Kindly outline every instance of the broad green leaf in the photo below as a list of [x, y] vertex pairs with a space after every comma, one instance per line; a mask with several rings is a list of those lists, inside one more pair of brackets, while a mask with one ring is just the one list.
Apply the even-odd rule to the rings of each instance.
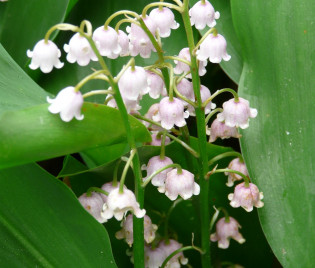
[[[103, 145], [109, 145], [126, 141], [126, 135], [121, 117], [118, 110], [102, 105], [85, 103], [82, 109], [85, 118], [81, 122], [74, 119], [68, 123], [63, 122], [58, 115], [53, 115], [48, 112], [48, 104], [44, 104], [32, 107], [22, 110], [6, 112], [0, 119], [0, 151], [2, 152], [0, 156], [0, 167], [5, 167], [22, 164], [68, 154]], [[130, 116], [130, 122], [136, 138], [137, 142], [145, 142], [150, 141], [151, 137], [144, 125], [134, 118]]]
[[315, 198], [314, 163], [315, 156], [314, 143], [314, 124], [315, 92], [312, 87], [315, 83], [314, 54], [315, 33], [314, 2], [310, 0], [298, 1], [273, 0], [269, 1], [233, 1], [232, 6], [233, 19], [238, 36], [241, 42], [244, 58], [244, 67], [240, 83], [240, 95], [248, 99], [253, 107], [258, 109], [258, 117], [251, 120], [249, 129], [244, 130], [241, 144], [245, 159], [252, 177], [264, 194], [265, 206], [258, 210], [263, 230], [276, 256], [284, 267], [313, 267], [315, 256], [314, 202]]
[[22, 0], [15, 0], [13, 1], [8, 1], [7, 6], [3, 15], [2, 24], [0, 27], [0, 41], [8, 52], [21, 67], [24, 67], [29, 60], [26, 54], [27, 49], [33, 49], [34, 45], [40, 40], [43, 39], [45, 34], [52, 25], [63, 22], [69, 2], [69, 0], [32, 0], [27, 2], [27, 4]]
[[47, 93], [38, 86], [31, 78], [26, 75], [23, 71], [14, 61], [10, 56], [0, 44], [0, 115], [6, 111], [21, 109], [46, 102]]
[[0, 233], [3, 245], [0, 249], [0, 267], [6, 267], [107, 267], [117, 267], [113, 258], [109, 238], [105, 228], [94, 219], [81, 205], [67, 186], [34, 164], [30, 164], [14, 168], [0, 170], [0, 186], [2, 190], [0, 198]]

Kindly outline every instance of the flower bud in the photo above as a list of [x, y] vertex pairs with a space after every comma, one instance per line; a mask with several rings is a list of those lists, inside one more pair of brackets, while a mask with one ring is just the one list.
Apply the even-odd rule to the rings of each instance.
[[107, 219], [103, 218], [101, 215], [102, 210], [104, 202], [100, 194], [96, 192], [92, 192], [91, 195], [92, 196], [87, 196], [86, 193], [82, 194], [78, 199], [82, 206], [95, 218], [98, 222], [103, 223], [107, 221]]
[[[228, 166], [228, 170], [229, 169], [241, 172], [242, 173], [246, 176], [248, 177], [249, 175], [248, 171], [244, 162], [241, 162], [239, 158], [236, 158], [230, 162]], [[242, 176], [239, 175], [235, 173], [225, 172], [225, 176], [226, 174], [228, 177], [228, 182], [225, 184], [230, 187], [231, 187], [234, 185], [234, 181], [239, 181], [243, 179]]]

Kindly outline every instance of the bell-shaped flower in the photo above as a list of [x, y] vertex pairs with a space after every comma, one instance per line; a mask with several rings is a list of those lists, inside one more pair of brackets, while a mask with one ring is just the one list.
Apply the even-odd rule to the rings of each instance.
[[258, 208], [259, 208], [263, 207], [264, 203], [260, 200], [263, 199], [263, 193], [259, 191], [258, 187], [254, 184], [250, 182], [248, 187], [245, 186], [245, 182], [244, 182], [237, 185], [234, 190], [234, 194], [232, 193], [228, 195], [228, 199], [231, 201], [230, 204], [231, 206], [236, 208], [241, 206], [242, 207], [248, 212], [252, 211], [254, 206]]
[[118, 33], [118, 43], [121, 48], [120, 54], [119, 55], [123, 57], [124, 56], [129, 56], [130, 52], [129, 50], [130, 44], [129, 39], [126, 33], [121, 30], [119, 30]]
[[135, 66], [133, 67], [128, 67], [127, 69], [120, 78], [118, 83], [119, 89], [123, 98], [125, 99], [132, 100], [137, 100], [143, 95], [147, 93], [148, 93], [149, 89], [147, 80], [147, 76], [146, 72], [143, 67]]
[[93, 37], [92, 37], [94, 41], [95, 42], [99, 44], [99, 48], [98, 48], [101, 55], [113, 59], [117, 58], [120, 52], [121, 52], [121, 48], [118, 41], [118, 34], [113, 28], [109, 26], [105, 30], [104, 26], [101, 26], [96, 29], [93, 33]]
[[218, 121], [222, 122], [224, 121], [227, 126], [232, 127], [239, 127], [243, 129], [244, 129], [248, 128], [249, 124], [249, 118], [255, 118], [257, 115], [257, 110], [249, 107], [249, 102], [243, 98], [239, 98], [239, 102], [236, 102], [234, 98], [231, 99], [223, 103], [223, 112], [218, 114], [217, 117]]
[[165, 191], [166, 196], [172, 201], [177, 199], [178, 195], [179, 195], [185, 200], [189, 199], [193, 195], [199, 195], [200, 191], [200, 187], [194, 180], [194, 174], [188, 171], [183, 169], [181, 173], [178, 173], [178, 169], [174, 169], [167, 173], [166, 181], [165, 179], [165, 185], [161, 186], [158, 188], [159, 192], [164, 193]]
[[200, 49], [196, 52], [197, 56], [197, 59], [201, 61], [206, 61], [209, 57], [209, 61], [213, 63], [219, 63], [223, 60], [228, 62], [231, 58], [231, 56], [227, 54], [226, 48], [227, 44], [225, 39], [222, 35], [218, 34], [217, 35], [211, 34], [209, 34], [202, 43], [201, 42]]
[[178, 98], [173, 98], [173, 100], [170, 100], [169, 97], [164, 97], [160, 102], [159, 107], [159, 111], [158, 115], [154, 116], [154, 121], [161, 121], [161, 123], [162, 127], [168, 130], [172, 129], [175, 125], [179, 127], [183, 127], [186, 123], [185, 118], [189, 118], [189, 113], [184, 111], [184, 105], [181, 100], [177, 99]]
[[152, 248], [148, 246], [145, 245], [144, 247], [145, 261], [145, 268], [160, 268], [167, 257], [166, 253], [163, 249], [163, 248], [158, 247]]
[[147, 75], [147, 80], [149, 88], [149, 94], [151, 98], [156, 99], [160, 97], [160, 95], [166, 96], [167, 94], [164, 82], [162, 78], [157, 74], [153, 72], [149, 71], [146, 71]]
[[240, 138], [241, 136], [238, 132], [237, 128], [234, 126], [235, 127], [230, 127], [225, 124], [225, 123], [218, 121], [218, 119], [216, 119], [212, 122], [211, 127], [210, 134], [210, 138], [209, 142], [213, 142], [218, 138], [225, 139], [233, 137], [236, 138]]
[[198, 1], [189, 11], [190, 18], [191, 22], [191, 25], [195, 25], [195, 27], [199, 30], [205, 29], [206, 25], [210, 27], [214, 27], [216, 24], [216, 19], [219, 19], [220, 15], [220, 13], [215, 11], [212, 5], [206, 0], [203, 5], [202, 1]]
[[232, 238], [241, 244], [245, 242], [245, 240], [242, 235], [243, 234], [240, 234], [238, 229], [242, 227], [239, 224], [233, 217], [229, 217], [229, 219], [227, 222], [225, 217], [222, 217], [216, 224], [216, 232], [212, 234], [211, 233], [210, 239], [213, 243], [214, 242], [218, 241], [218, 247], [224, 249], [228, 248], [230, 243], [230, 239]]
[[[159, 103], [155, 103], [151, 105], [149, 109], [145, 115], [145, 118], [155, 121], [153, 119], [154, 116], [155, 118], [159, 111]], [[161, 131], [165, 130], [163, 128], [149, 122], [143, 120], [142, 123], [148, 128], [153, 131]]]
[[31, 60], [29, 67], [34, 70], [38, 68], [44, 73], [48, 73], [52, 71], [53, 67], [57, 68], [59, 69], [63, 67], [64, 63], [60, 62], [59, 58], [60, 58], [61, 54], [60, 50], [58, 48], [55, 44], [55, 43], [49, 40], [48, 40], [46, 44], [45, 40], [39, 40], [41, 41], [37, 42], [33, 49], [33, 51], [27, 50], [27, 56], [32, 59]]
[[55, 99], [51, 99], [47, 96], [47, 100], [50, 105], [48, 108], [49, 112], [53, 113], [54, 114], [60, 113], [60, 117], [64, 122], [68, 122], [72, 120], [74, 116], [77, 120], [81, 120], [85, 117], [81, 113], [81, 108], [84, 102], [83, 97], [80, 91], [76, 92], [74, 87], [70, 86], [61, 90], [57, 95]]
[[[149, 37], [148, 36], [141, 27], [133, 23], [132, 23], [130, 27], [128, 26], [126, 30], [130, 34], [128, 35], [130, 42], [130, 55], [134, 57], [140, 54], [141, 57], [145, 58], [149, 58], [151, 55], [151, 51], [156, 51]], [[155, 36], [156, 26], [153, 20], [148, 16], [142, 19], [149, 30]]]
[[104, 202], [100, 194], [96, 192], [92, 192], [91, 195], [92, 196], [87, 196], [86, 193], [82, 194], [78, 199], [82, 206], [95, 218], [98, 222], [103, 223], [107, 221], [108, 220], [101, 216], [101, 214]]
[[[69, 44], [65, 44], [64, 47], [65, 52], [67, 52], [67, 57], [68, 62], [73, 63], [77, 62], [79, 66], [85, 66], [89, 64], [90, 60], [96, 61], [98, 60], [89, 43], [86, 38], [82, 36], [78, 33], [75, 33], [71, 39], [70, 38]], [[98, 43], [95, 44], [98, 46]]]
[[[125, 239], [128, 245], [131, 247], [133, 243], [133, 216], [134, 215], [130, 214], [121, 222], [121, 225], [122, 229], [120, 231], [116, 232], [115, 237], [118, 239]], [[157, 225], [153, 224], [149, 216], [145, 215], [144, 218], [144, 239], [147, 243], [151, 243], [155, 238], [155, 233], [158, 228]]]
[[[149, 159], [147, 166], [147, 176], [144, 180], [149, 177], [155, 172], [160, 169], [168, 165], [173, 164], [173, 161], [168, 157], [164, 156], [163, 160], [162, 158], [161, 160], [160, 156], [155, 156]], [[152, 184], [157, 187], [164, 186], [166, 178], [168, 172], [172, 170], [172, 168], [169, 168], [159, 173], [155, 176], [153, 178], [151, 181]]]
[[[228, 168], [229, 169], [235, 170], [240, 172], [244, 174], [244, 175], [248, 177], [249, 175], [247, 168], [244, 162], [241, 162], [239, 158], [235, 158], [229, 163]], [[228, 177], [228, 182], [225, 184], [230, 187], [232, 187], [233, 186], [235, 181], [239, 181], [243, 179], [242, 176], [238, 175], [239, 174], [229, 172], [225, 172], [225, 176], [226, 174]]]
[[[101, 188], [103, 190], [109, 194], [112, 190], [119, 188], [119, 183], [118, 181], [115, 187], [113, 184], [113, 182], [110, 182], [103, 184]], [[107, 203], [107, 195], [105, 195], [101, 193], [101, 196], [105, 204], [106, 201]], [[125, 185], [124, 186], [124, 190], [127, 189]]]
[[[200, 90], [201, 102], [205, 102], [207, 99], [211, 97], [211, 94], [209, 89], [205, 86], [201, 85], [200, 88]], [[209, 114], [213, 108], [214, 109], [216, 106], [216, 104], [209, 102], [206, 106], [204, 110], [205, 112], [205, 114]], [[194, 116], [195, 116], [195, 108], [191, 105], [189, 103], [188, 108], [189, 115]]]
[[[192, 101], [195, 101], [194, 91], [193, 88], [193, 84], [188, 79], [184, 78], [176, 85], [176, 87], [179, 93], [188, 99]], [[183, 100], [182, 101], [186, 107], [187, 105], [188, 107], [188, 103]]]
[[[162, 249], [165, 252], [166, 256], [167, 257], [175, 251], [181, 248], [182, 246], [182, 244], [177, 242], [176, 240], [170, 239], [169, 239], [167, 244], [166, 241], [162, 241], [160, 242], [158, 247]], [[185, 265], [188, 263], [188, 259], [184, 257], [184, 255], [182, 251], [171, 258], [167, 263], [165, 267], [168, 268], [177, 268], [181, 267], [181, 263], [183, 265]]]
[[[151, 134], [152, 140], [149, 145], [156, 146], [161, 146], [162, 142], [162, 135], [158, 135], [158, 132], [154, 131], [156, 132], [152, 132], [152, 136]], [[165, 145], [169, 144], [171, 142], [169, 137], [166, 136], [165, 139]]]
[[[137, 111], [138, 111], [142, 108], [139, 104], [140, 101], [142, 97], [141, 95], [135, 100], [131, 100], [122, 96], [122, 98], [128, 113], [133, 114], [137, 113]], [[117, 103], [116, 102], [114, 98], [112, 98], [107, 102], [107, 106], [118, 109]], [[108, 95], [107, 95], [106, 99], [110, 98], [112, 96]]]
[[128, 189], [124, 189], [122, 193], [119, 192], [119, 188], [116, 188], [111, 191], [108, 196], [107, 201], [103, 206], [103, 210], [101, 214], [105, 219], [109, 219], [113, 217], [114, 216], [117, 220], [121, 221], [123, 217], [126, 212], [131, 211], [137, 218], [141, 218], [144, 217], [145, 213], [145, 209], [140, 209], [140, 207], [136, 200], [136, 198], [133, 192]]
[[[184, 72], [189, 72], [190, 70], [190, 66], [185, 63], [184, 62], [175, 60], [176, 61], [174, 61], [176, 65], [174, 69], [174, 73], [177, 74], [181, 74]], [[183, 59], [189, 62], [191, 62], [191, 56], [190, 58], [189, 48], [183, 48], [180, 52], [178, 56], [178, 57]], [[199, 76], [201, 76], [205, 75], [206, 71], [205, 66], [207, 65], [207, 61], [200, 61], [199, 64]], [[190, 74], [186, 76], [189, 78], [191, 78], [191, 74]]]
[[175, 21], [175, 17], [173, 13], [170, 9], [166, 7], [162, 7], [160, 10], [160, 8], [156, 8], [151, 11], [149, 16], [154, 22], [156, 26], [159, 31], [160, 37], [165, 38], [165, 37], [169, 37], [171, 32], [171, 29], [177, 29], [180, 25]]

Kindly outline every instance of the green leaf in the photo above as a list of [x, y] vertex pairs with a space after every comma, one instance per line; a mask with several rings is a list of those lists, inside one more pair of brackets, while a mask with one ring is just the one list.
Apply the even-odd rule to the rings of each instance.
[[258, 210], [263, 230], [276, 256], [284, 267], [312, 267], [315, 256], [315, 225], [314, 211], [315, 195], [314, 162], [315, 157], [314, 142], [315, 124], [314, 126], [315, 91], [311, 88], [315, 83], [314, 55], [315, 29], [314, 4], [312, 0], [298, 1], [246, 1], [232, 1], [232, 12], [236, 30], [241, 43], [244, 57], [244, 66], [239, 89], [240, 95], [250, 100], [251, 106], [258, 109], [258, 117], [250, 121], [250, 128], [242, 132], [241, 147], [252, 178], [264, 195], [265, 206]]
[[20, 66], [24, 67], [29, 60], [26, 54], [27, 49], [31, 50], [38, 41], [44, 38], [44, 36], [48, 29], [55, 24], [63, 22], [69, 2], [69, 0], [36, 0], [28, 1], [26, 5], [24, 0], [16, 0], [12, 1], [8, 1], [7, 6], [3, 15], [2, 23], [0, 30], [0, 41], [9, 53]]
[[0, 251], [0, 267], [103, 267], [117, 267], [113, 258], [110, 242], [105, 228], [94, 219], [81, 205], [67, 186], [34, 164], [30, 164], [16, 168], [5, 169], [0, 171], [0, 186], [2, 190], [0, 197], [0, 235], [4, 244]]
[[[103, 105], [84, 103], [82, 110], [85, 117], [81, 122], [74, 119], [68, 123], [63, 122], [58, 115], [53, 115], [48, 112], [48, 104], [35, 106], [22, 110], [6, 112], [0, 119], [0, 151], [2, 152], [0, 156], [0, 167], [5, 167], [22, 164], [68, 154], [103, 145], [108, 145], [125, 142], [126, 136], [121, 117], [118, 110]], [[147, 142], [151, 140], [151, 136], [143, 124], [136, 119], [130, 116], [130, 122], [136, 138], [137, 142]]]

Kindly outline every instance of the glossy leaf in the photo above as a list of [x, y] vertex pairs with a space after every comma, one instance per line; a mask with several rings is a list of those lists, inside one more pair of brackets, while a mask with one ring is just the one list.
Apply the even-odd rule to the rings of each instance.
[[[2, 152], [0, 156], [0, 167], [4, 167], [22, 164], [72, 153], [102, 145], [109, 145], [122, 142], [126, 140], [126, 136], [121, 117], [118, 110], [102, 105], [85, 103], [82, 109], [85, 118], [81, 122], [74, 119], [70, 122], [66, 123], [61, 120], [59, 115], [53, 115], [48, 112], [48, 104], [40, 105], [21, 110], [4, 113], [0, 120], [0, 151]], [[136, 141], [143, 142], [150, 141], [151, 137], [144, 125], [134, 118], [130, 117], [131, 125], [136, 137]]]
[[244, 65], [239, 90], [241, 95], [250, 100], [251, 106], [258, 109], [258, 118], [251, 120], [249, 129], [243, 132], [244, 137], [241, 141], [243, 153], [253, 179], [264, 193], [265, 206], [259, 210], [260, 220], [265, 234], [276, 256], [284, 267], [312, 267], [315, 257], [314, 202], [315, 198], [314, 163], [315, 156], [314, 143], [314, 108], [315, 92], [311, 86], [315, 84], [314, 53], [315, 31], [313, 26], [315, 22], [313, 1], [242, 1], [232, 0], [232, 12], [236, 30], [241, 42], [244, 58]]
[[30, 164], [16, 168], [5, 169], [0, 171], [0, 186], [2, 190], [0, 198], [0, 234], [4, 245], [0, 249], [0, 267], [113, 267], [117, 267], [112, 254], [109, 238], [105, 228], [94, 219], [81, 205], [67, 186], [34, 164]]

